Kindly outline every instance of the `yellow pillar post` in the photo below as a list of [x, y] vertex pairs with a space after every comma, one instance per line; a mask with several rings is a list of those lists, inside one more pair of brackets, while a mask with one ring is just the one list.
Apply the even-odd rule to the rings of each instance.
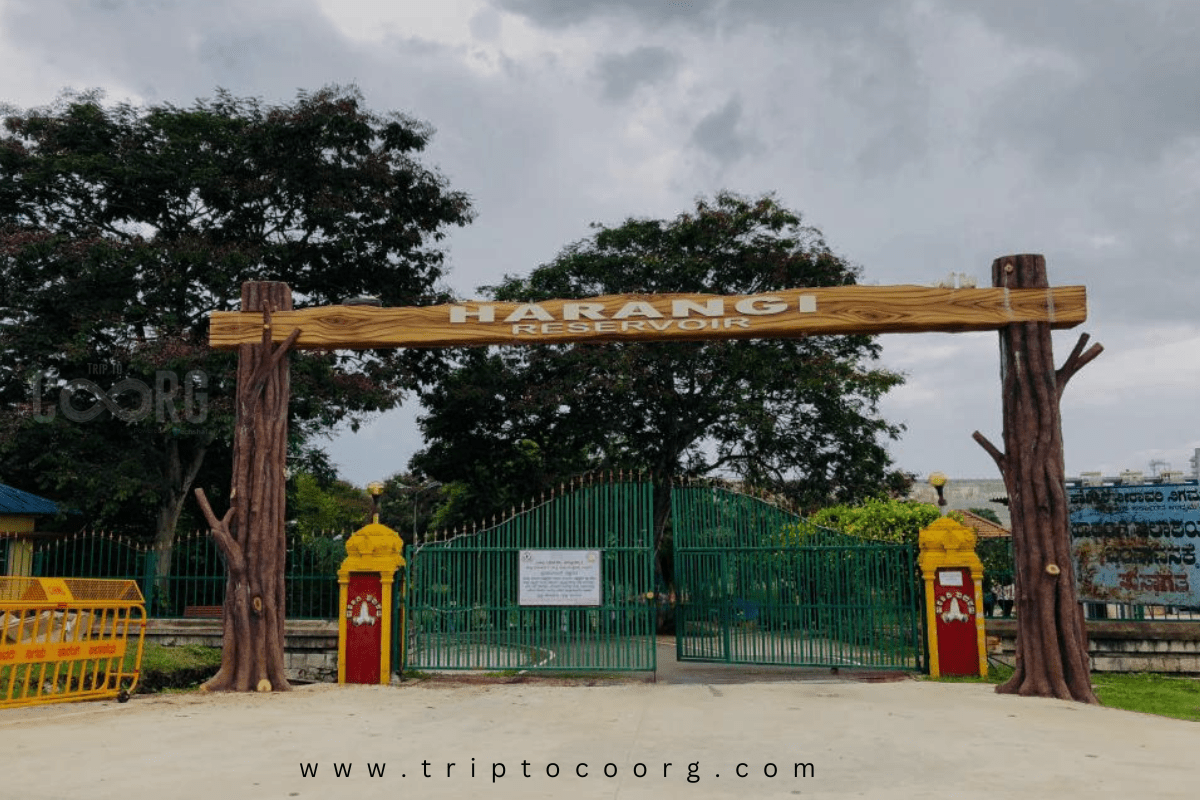
[[31, 539], [14, 538], [10, 540], [0, 540], [0, 547], [9, 547], [7, 575], [13, 577], [26, 577], [32, 575], [33, 567], [34, 545]]
[[987, 666], [985, 619], [982, 615], [982, 590], [983, 566], [975, 551], [976, 537], [974, 531], [947, 517], [941, 517], [919, 533], [919, 562], [924, 582], [930, 673], [934, 678], [943, 675], [970, 675], [987, 676]]
[[[0, 556], [6, 555], [3, 551], [7, 548], [7, 558], [0, 558], [0, 564], [7, 564], [6, 568], [0, 571], [0, 576], [18, 577], [31, 575], [34, 548], [32, 538], [35, 517], [24, 515], [0, 515], [0, 532], [5, 532], [5, 536], [0, 538]], [[30, 534], [25, 537], [18, 534]]]
[[[391, 638], [394, 580], [396, 572], [405, 564], [402, 539], [396, 532], [376, 521], [357, 531], [346, 543], [347, 556], [338, 572], [340, 609], [339, 618], [338, 683], [389, 683], [391, 670]], [[400, 634], [402, 642], [404, 633], [402, 619]]]

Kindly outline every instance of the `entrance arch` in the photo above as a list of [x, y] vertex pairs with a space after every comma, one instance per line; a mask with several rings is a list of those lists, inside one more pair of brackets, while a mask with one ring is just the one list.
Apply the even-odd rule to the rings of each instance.
[[1000, 690], [1096, 702], [1087, 671], [1086, 631], [1070, 564], [1059, 398], [1069, 378], [1103, 350], [1098, 344], [1087, 350], [1085, 333], [1061, 369], [1053, 366], [1050, 330], [1073, 327], [1086, 320], [1086, 293], [1082, 286], [1050, 287], [1041, 255], [1019, 255], [997, 258], [992, 267], [993, 287], [953, 289], [912, 286], [802, 288], [749, 296], [679, 295], [624, 295], [527, 303], [463, 303], [423, 308], [322, 307], [294, 310], [286, 283], [244, 284], [241, 312], [213, 312], [209, 331], [212, 348], [240, 350], [231, 506], [223, 518], [216, 517], [200, 489], [196, 494], [229, 566], [223, 667], [206, 686], [211, 689], [288, 688], [283, 672], [282, 571], [283, 492], [288, 392], [287, 352], [293, 348], [342, 349], [449, 346], [528, 345], [557, 342], [694, 340], [811, 335], [1000, 330], [1004, 411], [1004, 451], [976, 432], [975, 439], [991, 454], [1004, 477], [1011, 501], [1019, 601], [1037, 612], [1022, 621], [1029, 635], [1018, 635], [1018, 670]]

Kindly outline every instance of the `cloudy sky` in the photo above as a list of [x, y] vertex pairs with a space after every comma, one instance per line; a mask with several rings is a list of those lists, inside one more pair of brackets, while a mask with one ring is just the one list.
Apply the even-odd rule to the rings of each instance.
[[[437, 129], [427, 160], [474, 199], [478, 220], [448, 239], [451, 286], [464, 297], [506, 273], [526, 273], [587, 234], [590, 221], [617, 224], [629, 216], [669, 218], [722, 188], [750, 194], [770, 192], [822, 230], [833, 249], [862, 268], [864, 283], [929, 285], [950, 272], [967, 273], [987, 286], [994, 257], [1027, 251], [1046, 255], [1051, 284], [1087, 286], [1090, 320], [1054, 337], [1059, 364], [1085, 330], [1106, 352], [1073, 379], [1062, 402], [1067, 471], [1149, 469], [1153, 460], [1183, 471], [1199, 441], [1200, 351], [1200, 3], [1183, 0], [915, 0], [53, 0], [0, 0], [0, 101], [24, 107], [47, 104], [64, 88], [102, 88], [113, 101], [188, 103], [219, 88], [279, 103], [326, 84], [358, 84], [373, 109], [406, 111]], [[977, 333], [885, 336], [883, 364], [910, 377], [884, 404], [885, 416], [908, 425], [904, 439], [891, 448], [898, 466], [921, 474], [940, 469], [953, 477], [998, 478], [994, 463], [969, 436], [975, 429], [1001, 441], [998, 336]], [[329, 443], [346, 477], [360, 484], [402, 470], [421, 441], [409, 407]]]

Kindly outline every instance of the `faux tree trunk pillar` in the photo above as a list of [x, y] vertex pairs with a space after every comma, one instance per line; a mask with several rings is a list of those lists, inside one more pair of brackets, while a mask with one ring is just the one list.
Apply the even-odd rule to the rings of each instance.
[[287, 353], [299, 331], [295, 331], [279, 345], [272, 345], [271, 313], [292, 310], [291, 292], [287, 284], [278, 282], [243, 283], [242, 310], [262, 313], [263, 333], [261, 342], [239, 344], [236, 410], [230, 507], [223, 520], [216, 519], [201, 489], [196, 493], [227, 566], [228, 578], [224, 608], [223, 662], [217, 674], [203, 685], [207, 690], [278, 691], [290, 689], [284, 670], [285, 614], [285, 475], [289, 389], [289, 368]]
[[[1043, 322], [1013, 323], [1000, 330], [1004, 453], [976, 431], [973, 437], [993, 456], [1005, 481], [1012, 521], [1017, 620], [1017, 655], [1014, 675], [996, 691], [1098, 703], [1090, 683], [1086, 628], [1082, 606], [1078, 601], [1070, 548], [1069, 521], [1059, 399], [1069, 378], [1103, 349], [1098, 345], [1083, 353], [1088, 337], [1085, 333], [1060, 371], [1054, 369], [1050, 325]], [[1007, 289], [1048, 287], [1045, 262], [1041, 255], [1017, 255], [997, 259], [992, 266], [993, 286]]]

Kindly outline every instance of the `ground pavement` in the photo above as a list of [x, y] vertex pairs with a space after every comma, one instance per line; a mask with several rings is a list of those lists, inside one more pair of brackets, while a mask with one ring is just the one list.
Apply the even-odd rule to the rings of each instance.
[[129, 703], [93, 702], [0, 711], [0, 797], [45, 800], [52, 798], [200, 798], [222, 800], [269, 798], [404, 798], [653, 798], [865, 797], [870, 798], [1194, 798], [1200, 728], [1194, 723], [1060, 701], [995, 695], [991, 685], [935, 683], [913, 679], [871, 683], [814, 671], [757, 671], [747, 683], [726, 670], [672, 677], [667, 669], [659, 680], [487, 683], [424, 681], [389, 687], [314, 685], [274, 694], [181, 694], [134, 697]]

